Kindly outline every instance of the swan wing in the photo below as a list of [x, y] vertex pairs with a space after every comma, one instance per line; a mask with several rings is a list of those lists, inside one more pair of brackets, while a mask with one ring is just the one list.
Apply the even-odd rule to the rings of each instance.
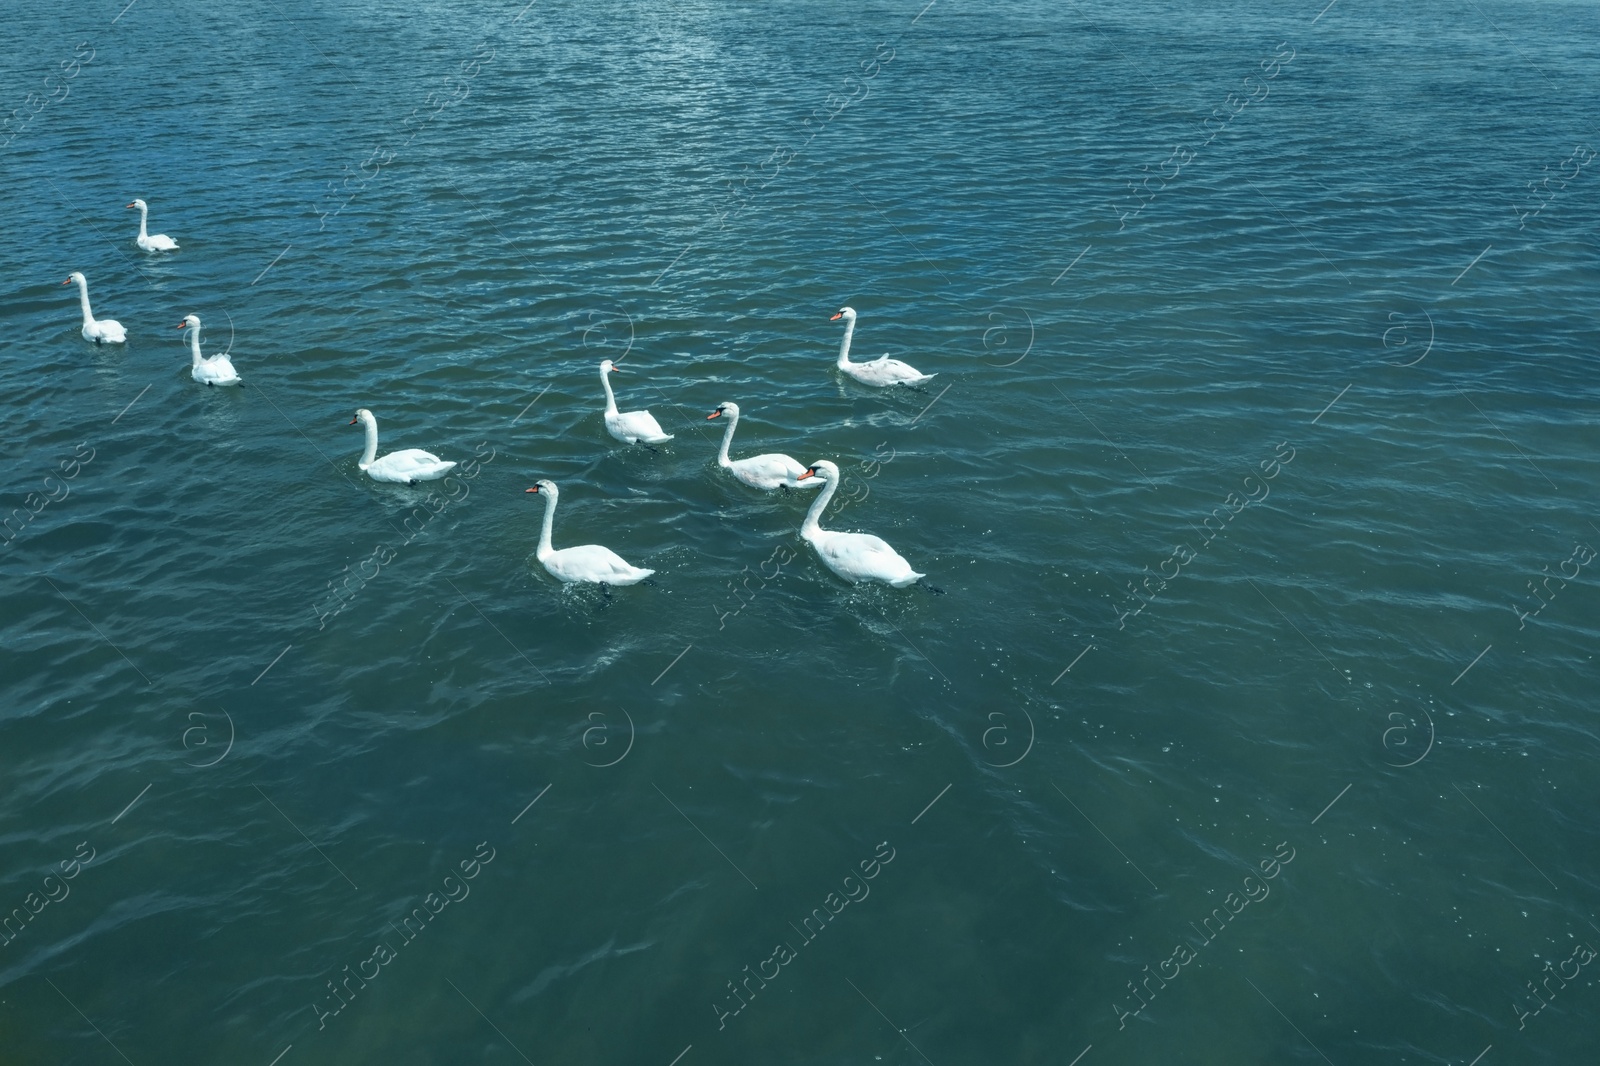
[[647, 411], [620, 412], [613, 416], [608, 416], [607, 423], [614, 435], [630, 442], [657, 443], [672, 439], [672, 435], [665, 432], [651, 413]]
[[813, 541], [819, 556], [836, 573], [853, 583], [874, 579], [900, 588], [913, 583], [925, 576], [914, 571], [906, 560], [881, 538], [871, 534], [825, 532], [825, 536]]
[[113, 343], [126, 343], [126, 332], [120, 323], [114, 320], [107, 320], [103, 319], [95, 321], [91, 327], [87, 327], [87, 332], [93, 333], [91, 339]]
[[933, 375], [924, 375], [908, 364], [900, 360], [883, 356], [876, 360], [858, 365], [858, 372], [854, 376], [865, 383], [882, 386], [905, 383], [910, 384], [929, 380]]
[[551, 552], [542, 561], [546, 568], [553, 575], [566, 582], [584, 582], [623, 585], [633, 584], [652, 575], [655, 571], [632, 566], [610, 549], [600, 545], [591, 544], [572, 547]]
[[443, 461], [433, 454], [421, 449], [406, 449], [391, 453], [377, 459], [367, 467], [367, 473], [377, 481], [407, 482], [442, 478], [456, 467], [457, 463]]
[[812, 478], [802, 482], [797, 480], [807, 469], [792, 457], [777, 453], [770, 453], [733, 461], [729, 469], [738, 480], [753, 487], [771, 491], [783, 486], [801, 488], [821, 484], [821, 479]]
[[219, 385], [236, 383], [241, 380], [227, 355], [219, 354], [202, 361], [200, 365], [192, 370], [192, 375], [195, 380]]
[[900, 360], [892, 359], [886, 361], [887, 370], [898, 378], [909, 381], [922, 381], [928, 379], [935, 375], [923, 374], [910, 365]]

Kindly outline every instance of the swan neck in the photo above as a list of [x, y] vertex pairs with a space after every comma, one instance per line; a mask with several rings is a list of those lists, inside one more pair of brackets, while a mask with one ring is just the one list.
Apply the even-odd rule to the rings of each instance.
[[80, 302], [85, 325], [93, 324], [94, 320], [92, 314], [87, 289], [86, 281], [80, 280], [78, 286], [80, 293]]
[[140, 227], [139, 234], [140, 238], [147, 238], [147, 206], [140, 206]]
[[821, 516], [829, 504], [837, 488], [837, 482], [832, 479], [825, 479], [825, 483], [810, 508], [802, 524], [801, 533], [803, 538], [810, 539], [816, 534], [821, 532], [820, 521]]
[[[365, 442], [364, 451], [358, 465], [363, 469], [372, 464], [376, 456], [378, 441], [378, 433], [375, 419], [364, 420]], [[196, 341], [196, 353], [198, 359], [198, 342]]]
[[722, 441], [718, 457], [718, 464], [723, 467], [732, 467], [732, 462], [729, 456], [729, 451], [739, 415], [728, 415], [728, 421]]
[[553, 516], [556, 504], [556, 495], [545, 493], [545, 508], [540, 539], [536, 556], [542, 560], [554, 552], [552, 544], [553, 522]]
[[199, 328], [195, 327], [190, 330], [191, 347], [193, 366], [197, 367], [200, 366], [203, 360], [199, 338]]
[[841, 368], [851, 365], [848, 356], [851, 342], [856, 322], [853, 317], [846, 321], [846, 325], [841, 344], [837, 365]]
[[606, 371], [602, 371], [600, 376], [606, 397], [606, 413], [615, 415], [618, 411], [612, 388], [609, 382], [609, 375]]

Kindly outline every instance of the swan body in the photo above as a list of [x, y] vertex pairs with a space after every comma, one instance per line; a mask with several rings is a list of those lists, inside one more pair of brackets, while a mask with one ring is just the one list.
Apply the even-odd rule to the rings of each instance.
[[81, 332], [85, 339], [97, 344], [106, 343], [126, 343], [126, 333], [121, 324], [113, 320], [96, 320], [92, 315], [85, 276], [79, 272], [73, 272], [62, 284], [76, 283], [79, 289], [83, 321]]
[[647, 411], [619, 412], [609, 380], [610, 373], [619, 371], [609, 359], [600, 363], [600, 375], [606, 398], [605, 426], [614, 438], [627, 443], [660, 443], [673, 439], [673, 434], [666, 434], [655, 418]]
[[813, 503], [801, 527], [801, 536], [812, 545], [825, 565], [842, 578], [853, 583], [876, 581], [898, 588], [913, 585], [926, 576], [919, 573], [883, 539], [872, 534], [828, 531], [820, 527], [819, 520], [838, 487], [839, 471], [834, 463], [824, 460], [813, 463], [801, 476], [802, 480], [815, 478], [824, 482], [823, 491]]
[[179, 246], [172, 238], [164, 234], [148, 235], [147, 230], [148, 205], [141, 199], [136, 199], [127, 205], [127, 208], [138, 208], [141, 216], [140, 228], [136, 243], [138, 247], [148, 252], [154, 252], [178, 250]]
[[594, 543], [557, 550], [552, 547], [553, 516], [559, 494], [555, 483], [541, 479], [526, 493], [542, 493], [545, 497], [545, 513], [536, 557], [550, 574], [565, 583], [595, 583], [621, 586], [635, 584], [653, 575], [655, 570], [634, 567], [609, 548]]
[[178, 325], [179, 329], [191, 330], [192, 378], [197, 382], [215, 386], [241, 385], [242, 381], [226, 353], [219, 353], [208, 358], [202, 356], [199, 337], [200, 321], [199, 316], [190, 314]]
[[901, 360], [892, 359], [886, 354], [873, 361], [858, 363], [849, 360], [849, 350], [858, 313], [847, 305], [831, 317], [830, 321], [845, 320], [845, 330], [837, 363], [838, 369], [865, 385], [883, 387], [901, 384], [919, 384], [930, 380], [934, 375], [925, 375]]
[[729, 449], [740, 414], [738, 404], [725, 402], [707, 416], [708, 420], [726, 416], [728, 421], [717, 462], [738, 480], [751, 487], [767, 491], [773, 491], [782, 488], [806, 488], [819, 486], [820, 482], [816, 479], [800, 481], [807, 468], [787, 454], [771, 453], [735, 460], [729, 458]]
[[357, 466], [376, 481], [415, 484], [421, 481], [436, 480], [444, 477], [458, 465], [453, 461], [442, 461], [433, 454], [421, 449], [407, 449], [390, 453], [380, 458], [375, 458], [377, 447], [377, 427], [375, 417], [368, 409], [359, 409], [349, 424], [354, 425], [360, 422], [365, 428], [365, 449]]

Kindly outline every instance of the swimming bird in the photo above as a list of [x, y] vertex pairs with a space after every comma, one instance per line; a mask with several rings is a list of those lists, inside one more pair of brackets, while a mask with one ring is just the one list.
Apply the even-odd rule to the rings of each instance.
[[242, 385], [242, 380], [237, 373], [227, 353], [218, 353], [208, 358], [202, 356], [199, 337], [201, 323], [198, 316], [190, 314], [178, 325], [178, 329], [191, 329], [192, 377], [195, 381], [211, 385]]
[[149, 252], [178, 250], [179, 246], [172, 238], [164, 234], [148, 235], [147, 228], [148, 205], [141, 199], [136, 199], [125, 206], [130, 209], [135, 208], [139, 209], [141, 216], [140, 228], [136, 243], [141, 249]]
[[814, 480], [803, 482], [799, 480], [807, 468], [789, 455], [771, 453], [735, 460], [729, 459], [729, 449], [740, 414], [740, 408], [734, 402], [724, 402], [707, 416], [708, 420], [726, 416], [728, 423], [718, 457], [718, 464], [740, 481], [754, 488], [771, 491], [781, 488], [807, 488], [820, 486], [820, 481]]
[[559, 495], [557, 486], [549, 480], [539, 480], [526, 493], [542, 493], [545, 497], [545, 513], [536, 557], [550, 574], [565, 583], [595, 583], [620, 586], [635, 584], [653, 575], [655, 570], [633, 567], [609, 548], [595, 544], [583, 545], [557, 550], [552, 547], [553, 516]]
[[376, 420], [370, 410], [358, 409], [349, 425], [360, 423], [365, 427], [365, 449], [357, 466], [375, 480], [385, 482], [416, 484], [421, 481], [436, 480], [444, 477], [458, 465], [453, 461], [442, 461], [432, 453], [419, 449], [407, 449], [390, 453], [380, 459], [376, 458], [378, 435]]
[[126, 343], [126, 332], [119, 322], [110, 319], [96, 320], [92, 315], [85, 276], [79, 272], [74, 272], [68, 276], [62, 285], [76, 283], [79, 287], [83, 321], [81, 333], [84, 338], [97, 344], [106, 343]]
[[832, 316], [830, 321], [845, 320], [845, 330], [837, 362], [837, 368], [866, 386], [885, 387], [900, 384], [918, 384], [930, 380], [934, 375], [926, 375], [900, 360], [892, 359], [886, 354], [870, 362], [854, 363], [849, 360], [849, 350], [858, 314], [853, 308], [846, 306]]
[[673, 435], [665, 433], [655, 418], [647, 411], [619, 412], [609, 379], [609, 373], [621, 371], [608, 359], [600, 363], [600, 375], [606, 398], [605, 425], [613, 437], [624, 442], [654, 444], [673, 439]]
[[850, 582], [879, 581], [898, 588], [908, 587], [926, 576], [914, 571], [906, 560], [881, 538], [871, 534], [829, 531], [820, 528], [819, 519], [837, 490], [840, 474], [834, 462], [824, 460], [813, 463], [800, 477], [800, 481], [815, 478], [824, 481], [823, 490], [811, 507], [801, 526], [800, 535], [811, 544], [824, 564], [839, 576]]

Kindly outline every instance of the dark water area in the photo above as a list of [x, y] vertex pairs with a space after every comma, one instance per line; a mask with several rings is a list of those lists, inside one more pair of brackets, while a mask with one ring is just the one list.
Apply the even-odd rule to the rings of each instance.
[[[0, 245], [5, 544], [0, 549], [0, 1063], [1052, 1063], [1574, 1063], [1593, 1056], [1600, 926], [1597, 647], [1600, 13], [1577, 3], [928, 4], [270, 3], [98, 2], [10, 10], [0, 29], [1, 159], [11, 238]], [[844, 477], [824, 526], [880, 534], [945, 594], [840, 581], [798, 534], [811, 495], [754, 492], [716, 467], [722, 401], [743, 408], [732, 452], [834, 460]], [[604, 543], [655, 579], [608, 593], [557, 583], [536, 561], [544, 478], [561, 485], [555, 544]], [[421, 447], [462, 464], [448, 483], [377, 484], [361, 473], [357, 407], [376, 413], [383, 450]], [[835, 370], [841, 305], [858, 309], [853, 356], [892, 355], [935, 377], [917, 389], [864, 387]], [[623, 410], [650, 409], [674, 439], [650, 451], [607, 436], [597, 364], [612, 358]], [[208, 353], [229, 349], [244, 389], [196, 384], [180, 320], [194, 313]], [[85, 342], [70, 271], [128, 343]], [[178, 252], [140, 251], [134, 197]]]

